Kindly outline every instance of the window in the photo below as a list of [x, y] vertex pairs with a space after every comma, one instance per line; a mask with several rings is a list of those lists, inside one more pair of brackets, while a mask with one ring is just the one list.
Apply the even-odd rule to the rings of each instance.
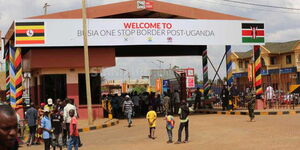
[[291, 56], [292, 55], [287, 55], [286, 58], [286, 64], [291, 64], [292, 63]]
[[243, 62], [241, 61], [239, 61], [239, 68], [243, 68]]
[[248, 68], [249, 61], [245, 61], [245, 68]]
[[270, 64], [273, 65], [277, 64], [277, 61], [276, 57], [271, 57], [270, 60]]

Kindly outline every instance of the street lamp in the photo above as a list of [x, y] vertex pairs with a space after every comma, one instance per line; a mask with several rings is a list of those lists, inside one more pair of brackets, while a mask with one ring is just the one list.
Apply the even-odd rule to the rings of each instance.
[[164, 61], [157, 59], [156, 62], [157, 60], [160, 64], [160, 70], [161, 68], [162, 63], [164, 63]]
[[124, 82], [124, 73], [128, 70], [121, 68], [119, 69], [121, 70], [123, 74], [122, 73], [123, 77], [122, 76], [123, 79], [123, 84]]

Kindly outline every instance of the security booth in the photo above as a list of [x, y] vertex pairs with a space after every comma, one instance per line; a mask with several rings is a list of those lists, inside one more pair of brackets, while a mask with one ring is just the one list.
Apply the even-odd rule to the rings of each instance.
[[[94, 117], [100, 117], [104, 114], [100, 105], [99, 106], [100, 98], [101, 71], [106, 68], [115, 66], [115, 57], [139, 57], [162, 56], [202, 56], [203, 60], [203, 81], [204, 95], [209, 90], [207, 45], [224, 45], [224, 50], [220, 50], [220, 55], [225, 54], [225, 44], [227, 57], [228, 57], [231, 51], [231, 45], [259, 45], [264, 44], [264, 38], [263, 23], [246, 18], [219, 13], [165, 2], [155, 1], [148, 3], [144, 1], [129, 1], [113, 4], [91, 7], [87, 9], [88, 23], [88, 35], [90, 71], [93, 109], [93, 113]], [[9, 86], [7, 86], [7, 97], [16, 108], [22, 103], [24, 95], [37, 104], [45, 102], [47, 98], [58, 99], [71, 98], [75, 100], [81, 118], [87, 118], [87, 111], [85, 87], [82, 28], [81, 9], [78, 9], [45, 15], [32, 17], [25, 19], [15, 21], [6, 35], [6, 41], [7, 79]], [[227, 61], [228, 82], [232, 82], [231, 61]], [[259, 80], [259, 61], [257, 61], [256, 75]], [[259, 95], [261, 81], [257, 80], [256, 86]], [[259, 46], [255, 46], [256, 57], [259, 57]], [[25, 73], [31, 75], [25, 79], [23, 76]]]

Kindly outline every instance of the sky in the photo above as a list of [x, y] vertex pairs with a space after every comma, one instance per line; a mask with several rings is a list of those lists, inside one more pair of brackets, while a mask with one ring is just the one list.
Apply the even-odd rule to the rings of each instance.
[[[235, 0], [241, 2], [249, 2], [264, 5], [292, 8], [295, 9], [283, 9], [255, 6], [235, 3], [224, 0], [160, 0], [167, 2], [208, 10], [254, 19], [265, 23], [266, 41], [269, 42], [284, 42], [294, 40], [300, 40], [300, 0]], [[115, 80], [123, 78], [123, 73], [120, 68], [126, 69], [125, 78], [128, 78], [128, 73], [131, 79], [138, 79], [142, 76], [148, 76], [151, 69], [168, 68], [175, 65], [184, 68], [194, 68], [197, 75], [202, 79], [202, 56], [192, 56], [187, 57], [163, 57], [127, 58], [116, 58], [116, 66], [111, 68], [106, 68], [103, 70], [103, 74], [106, 80]], [[0, 0], [0, 28], [3, 37], [14, 20], [20, 19], [32, 16], [42, 15], [44, 12], [43, 7], [45, 3], [49, 3], [48, 13], [52, 13], [81, 8], [81, 0], [4, 0]], [[219, 64], [225, 51], [225, 46], [212, 46], [208, 45], [208, 56], [216, 68]], [[126, 0], [87, 0], [87, 7], [124, 1]], [[243, 51], [250, 50], [251, 46], [233, 46], [232, 51]], [[225, 63], [223, 62], [219, 73], [222, 77], [226, 75]], [[213, 78], [215, 72], [209, 64], [209, 79]], [[160, 65], [159, 61], [164, 61]]]

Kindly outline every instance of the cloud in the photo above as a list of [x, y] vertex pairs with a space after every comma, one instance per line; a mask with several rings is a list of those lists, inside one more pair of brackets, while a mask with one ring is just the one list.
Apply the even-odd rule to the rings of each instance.
[[[280, 42], [285, 41], [300, 40], [300, 28], [295, 28], [293, 29], [289, 29], [277, 31], [269, 34], [266, 38], [267, 41], [270, 42]], [[287, 40], [282, 40], [285, 39]]]

